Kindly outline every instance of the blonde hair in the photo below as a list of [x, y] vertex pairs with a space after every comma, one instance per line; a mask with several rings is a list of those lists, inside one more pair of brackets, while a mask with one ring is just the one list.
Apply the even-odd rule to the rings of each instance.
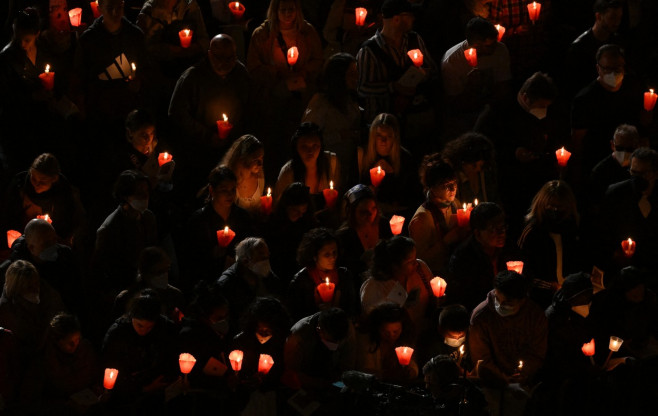
[[264, 150], [263, 144], [254, 135], [246, 134], [237, 139], [232, 145], [224, 156], [219, 166], [227, 167], [236, 175], [238, 184], [242, 181], [241, 174], [241, 167], [246, 167], [246, 164], [249, 160], [249, 158], [258, 152]]
[[577, 209], [577, 202], [574, 194], [569, 185], [565, 182], [561, 180], [552, 180], [543, 185], [542, 187], [534, 197], [531, 204], [529, 212], [525, 218], [527, 223], [533, 222], [539, 224], [545, 223], [547, 207], [553, 200], [559, 200], [564, 203], [567, 209], [568, 217], [574, 219], [578, 224], [579, 220], [579, 215]]
[[362, 170], [361, 174], [367, 176], [369, 171], [373, 166], [378, 158], [376, 148], [376, 133], [378, 128], [382, 128], [389, 129], [393, 134], [393, 146], [391, 150], [390, 158], [392, 162], [392, 167], [397, 175], [400, 171], [400, 155], [401, 151], [399, 122], [394, 115], [387, 113], [381, 113], [374, 118], [369, 131], [369, 138], [367, 148], [363, 156], [362, 166]]
[[275, 34], [279, 32], [279, 26], [278, 11], [279, 5], [283, 2], [290, 2], [294, 3], [295, 7], [296, 14], [295, 21], [294, 25], [296, 30], [300, 31], [303, 27], [304, 19], [301, 2], [300, 0], [271, 0], [267, 12], [266, 18], [269, 23], [270, 29], [271, 34]]
[[33, 264], [24, 260], [15, 260], [9, 267], [6, 272], [4, 290], [7, 298], [12, 299], [17, 297], [27, 292], [33, 284], [39, 282], [39, 276], [38, 272]]

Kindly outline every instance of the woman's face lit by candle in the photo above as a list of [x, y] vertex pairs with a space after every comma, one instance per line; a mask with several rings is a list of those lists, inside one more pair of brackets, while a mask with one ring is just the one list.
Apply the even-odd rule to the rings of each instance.
[[319, 270], [326, 271], [334, 270], [337, 257], [337, 243], [333, 241], [326, 244], [319, 250], [315, 259], [316, 263], [316, 266]]
[[294, 1], [288, 1], [284, 0], [279, 3], [277, 14], [279, 23], [282, 28], [290, 28], [296, 19], [296, 6]]
[[319, 137], [315, 136], [306, 136], [304, 137], [300, 137], [297, 142], [297, 151], [301, 159], [305, 165], [311, 165], [315, 164], [320, 153], [321, 147], [321, 141]]
[[440, 204], [451, 203], [455, 200], [458, 186], [456, 180], [451, 180], [451, 181], [438, 184], [432, 187], [430, 191], [430, 197], [432, 201]]
[[133, 328], [138, 335], [144, 336], [151, 332], [151, 331], [155, 325], [155, 322], [148, 320], [144, 319], [132, 318], [132, 324]]
[[264, 150], [260, 149], [253, 154], [248, 157], [246, 161], [246, 165], [243, 167], [246, 169], [252, 174], [257, 175], [261, 172], [263, 164], [264, 156]]
[[288, 218], [291, 222], [296, 222], [304, 216], [308, 209], [308, 204], [303, 204], [299, 205], [293, 205], [286, 207], [286, 211]]
[[375, 199], [367, 199], [360, 201], [355, 209], [355, 222], [357, 227], [362, 226], [370, 225], [374, 223], [377, 217], [378, 211], [377, 205]]
[[28, 51], [33, 50], [35, 47], [35, 43], [38, 36], [38, 33], [34, 34], [27, 34], [23, 35], [20, 42], [21, 46], [22, 49], [27, 52]]
[[393, 271], [395, 275], [400, 275], [408, 276], [412, 274], [416, 269], [418, 264], [417, 259], [417, 252], [415, 246], [404, 258], [399, 264], [393, 266]]
[[381, 341], [390, 344], [394, 344], [399, 338], [402, 332], [403, 327], [401, 322], [387, 322], [381, 324], [379, 328], [379, 334]]
[[387, 127], [377, 127], [375, 134], [376, 146], [376, 150], [379, 155], [385, 157], [390, 155], [393, 148], [394, 142], [394, 133], [392, 129]]
[[52, 176], [44, 174], [40, 172], [35, 169], [30, 169], [30, 182], [36, 193], [39, 194], [47, 191], [51, 189], [52, 185], [58, 181], [59, 177], [60, 176], [56, 175]]
[[70, 334], [69, 334], [60, 339], [56, 341], [57, 347], [63, 352], [67, 354], [73, 354], [77, 349], [79, 345], [81, 337], [81, 332], [75, 332]]
[[227, 208], [231, 206], [234, 202], [236, 197], [236, 182], [228, 180], [219, 183], [216, 187], [211, 187], [210, 191], [212, 198], [213, 206], [220, 208]]
[[128, 140], [131, 144], [135, 150], [147, 156], [151, 154], [157, 144], [155, 126], [147, 125], [140, 128], [134, 131], [128, 130]]

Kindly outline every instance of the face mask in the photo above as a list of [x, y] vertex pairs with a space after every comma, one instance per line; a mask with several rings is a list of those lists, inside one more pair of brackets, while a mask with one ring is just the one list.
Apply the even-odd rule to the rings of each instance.
[[43, 250], [39, 253], [39, 258], [44, 261], [56, 261], [58, 257], [58, 249], [57, 245], [53, 245]]
[[615, 89], [619, 87], [623, 81], [624, 75], [623, 73], [618, 73], [612, 72], [614, 73], [609, 73], [604, 75], [602, 79], [604, 83], [610, 87]]
[[255, 274], [259, 276], [264, 277], [268, 276], [271, 270], [271, 268], [269, 260], [263, 260], [254, 263], [249, 266], [249, 270], [253, 272]]
[[515, 308], [510, 306], [500, 304], [497, 299], [494, 299], [494, 304], [496, 312], [502, 317], [510, 316], [515, 314], [517, 312]]
[[541, 120], [545, 118], [547, 114], [547, 108], [531, 108], [530, 110], [529, 108], [529, 113], [536, 117], [537, 119]]
[[624, 152], [614, 151], [613, 154], [614, 157], [618, 162], [621, 166], [626, 167], [630, 165], [631, 152]]
[[639, 194], [646, 190], [649, 184], [648, 180], [646, 179], [642, 176], [632, 176], [631, 178], [633, 187], [635, 192]]
[[466, 337], [464, 336], [456, 339], [452, 338], [445, 338], [444, 341], [445, 344], [451, 347], [456, 348], [460, 347], [465, 341]]
[[261, 334], [256, 333], [256, 337], [258, 340], [260, 344], [264, 344], [268, 342], [272, 337], [272, 335], [264, 336], [259, 335]]
[[338, 349], [339, 345], [338, 343], [329, 342], [323, 339], [322, 340], [323, 344], [327, 347], [326, 348], [330, 350], [331, 351], [335, 351]]
[[162, 290], [167, 288], [168, 286], [168, 273], [164, 273], [159, 275], [155, 276], [150, 279], [151, 285], [153, 288]]
[[222, 336], [225, 336], [228, 332], [229, 328], [229, 324], [227, 319], [222, 319], [222, 320], [215, 322], [211, 323], [211, 326], [214, 331], [218, 334]]
[[138, 199], [130, 201], [130, 206], [141, 214], [145, 212], [145, 211], [148, 207], [148, 199]]
[[40, 302], [40, 297], [39, 293], [29, 293], [21, 296], [27, 301], [33, 304], [39, 304]]
[[582, 305], [572, 306], [572, 310], [576, 313], [584, 318], [585, 318], [589, 315], [590, 305], [592, 304], [585, 304], [587, 305]]

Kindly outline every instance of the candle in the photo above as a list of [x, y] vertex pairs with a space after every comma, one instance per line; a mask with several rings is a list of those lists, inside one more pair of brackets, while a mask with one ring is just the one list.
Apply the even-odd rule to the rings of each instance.
[[191, 44], [193, 33], [194, 32], [190, 29], [186, 29], [179, 31], [179, 34], [180, 44], [182, 48], [188, 48]]
[[226, 139], [228, 136], [233, 126], [232, 125], [228, 120], [228, 118], [226, 114], [222, 114], [223, 120], [217, 120], [218, 134], [220, 139]]
[[95, 19], [101, 16], [101, 14], [98, 7], [98, 1], [96, 0], [97, 1], [90, 2], [90, 5], [94, 19]]
[[219, 246], [224, 247], [224, 248], [228, 246], [235, 236], [235, 232], [232, 230], [227, 226], [222, 230], [219, 230], [216, 232]]
[[237, 2], [232, 2], [230, 3], [229, 4], [229, 9], [235, 18], [238, 19], [242, 18], [243, 15], [245, 11], [245, 8], [241, 3]]
[[291, 67], [295, 65], [298, 59], [299, 55], [298, 49], [296, 46], [292, 46], [294, 47], [289, 48], [287, 54], [287, 59], [288, 63]]
[[479, 202], [477, 198], [475, 198], [473, 204], [473, 208], [478, 205]]
[[507, 270], [514, 271], [520, 274], [522, 274], [524, 263], [523, 261], [508, 261], [507, 263], [506, 261]]
[[39, 78], [45, 90], [52, 90], [54, 86], [54, 80], [55, 72], [51, 72], [50, 70], [50, 66], [51, 65], [47, 64], [43, 73], [39, 74]]
[[373, 186], [378, 187], [385, 176], [386, 172], [380, 168], [382, 166], [378, 166], [375, 168], [370, 169], [370, 174], [371, 182]]
[[457, 210], [457, 214], [458, 226], [463, 227], [465, 227], [469, 225], [470, 219], [470, 215], [471, 209], [469, 209], [470, 205], [469, 203], [468, 206], [465, 202], [463, 205], [463, 209], [459, 209]]
[[229, 356], [229, 360], [232, 368], [235, 372], [239, 372], [241, 370], [242, 362], [244, 355], [243, 351], [239, 350], [234, 350], [230, 352]]
[[45, 220], [49, 223], [52, 224], [52, 220], [49, 215], [50, 214], [47, 214], [43, 215], [37, 215], [37, 217], [35, 218]]
[[119, 372], [117, 369], [111, 368], [106, 368], [104, 373], [104, 377], [103, 384], [104, 388], [108, 390], [112, 390], [115, 384]]
[[636, 242], [629, 237], [628, 239], [621, 242], [622, 249], [624, 253], [625, 256], [629, 258], [633, 256], [636, 248]]
[[430, 282], [430, 283], [434, 296], [438, 298], [444, 296], [447, 286], [447, 282], [443, 279], [442, 278], [437, 276], [433, 278]]
[[476, 67], [477, 65], [477, 50], [474, 48], [470, 48], [463, 52], [468, 63], [471, 67]]
[[620, 338], [619, 337], [611, 336], [609, 340], [609, 348], [611, 352], [618, 352], [620, 348], [624, 341]]
[[179, 364], [181, 372], [186, 375], [190, 373], [195, 365], [196, 361], [195, 357], [188, 353], [182, 353], [179, 357]]
[[270, 370], [274, 363], [273, 359], [270, 355], [264, 354], [260, 354], [259, 359], [258, 368], [258, 372], [263, 374], [267, 374]]
[[558, 163], [559, 166], [566, 167], [569, 159], [571, 155], [571, 152], [567, 151], [563, 146], [562, 148], [557, 150], [556, 152], [556, 156]]
[[68, 11], [71, 26], [75, 27], [79, 27], [81, 22], [82, 9], [80, 8], [75, 8]]
[[498, 32], [497, 42], [498, 41], [499, 43], [502, 39], [506, 30], [507, 29], [503, 26], [499, 24], [496, 24], [495, 26]]
[[8, 230], [7, 233], [7, 248], [11, 248], [15, 240], [19, 238], [22, 234], [18, 231], [14, 230]]
[[400, 365], [405, 366], [409, 365], [411, 360], [411, 357], [414, 351], [414, 349], [410, 347], [405, 346], [401, 346], [396, 348], [395, 347], [396, 354], [398, 358]]
[[541, 4], [534, 1], [533, 2], [527, 5], [530, 20], [531, 20], [533, 24], [538, 20], [540, 12], [541, 6]]
[[338, 192], [334, 189], [333, 185], [333, 181], [330, 181], [330, 188], [326, 189], [323, 190], [323, 195], [326, 202], [326, 206], [329, 208], [333, 208], [336, 204], [338, 196]]
[[588, 343], [583, 344], [582, 349], [583, 354], [586, 356], [590, 357], [594, 355], [595, 353], [595, 342], [593, 338], [592, 338], [590, 342]]
[[518, 371], [521, 372], [523, 368], [524, 363], [522, 362], [524, 361], [520, 360], [518, 366]]
[[332, 302], [335, 288], [335, 284], [330, 282], [329, 278], [327, 276], [324, 283], [320, 283], [317, 287], [317, 290], [321, 298], [323, 303], [327, 303]]
[[423, 55], [419, 49], [414, 49], [409, 51], [408, 50], [407, 54], [412, 61], [415, 66], [420, 68], [423, 64]]
[[173, 161], [173, 156], [167, 152], [163, 152], [165, 153], [160, 153], [158, 156], [158, 162], [159, 166], [161, 166], [165, 164]]
[[267, 195], [265, 196], [261, 196], [260, 198], [261, 202], [261, 206], [265, 213], [267, 215], [271, 214], [272, 210], [272, 201], [271, 188], [267, 187]]
[[391, 231], [394, 235], [398, 235], [401, 233], [405, 219], [404, 217], [396, 215], [393, 215], [390, 221], [389, 222], [391, 230]]
[[367, 14], [367, 10], [364, 8], [356, 8], [355, 11], [355, 22], [357, 26], [363, 26], [365, 25], [365, 21]]
[[131, 79], [133, 79], [135, 77], [136, 73], [136, 65], [133, 61], [131, 64], [132, 74], [128, 77]]
[[650, 111], [654, 108], [658, 98], [658, 94], [655, 93], [653, 89], [648, 90], [650, 91], [644, 93], [644, 108], [646, 111]]

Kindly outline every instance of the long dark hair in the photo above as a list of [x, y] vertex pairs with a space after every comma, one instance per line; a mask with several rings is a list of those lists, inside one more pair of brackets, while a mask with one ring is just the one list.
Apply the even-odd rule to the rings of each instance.
[[345, 53], [338, 53], [331, 56], [326, 63], [323, 69], [321, 80], [321, 90], [327, 100], [331, 104], [342, 112], [346, 113], [349, 99], [354, 93], [347, 88], [346, 79], [346, 74], [351, 65], [357, 61], [352, 55]]
[[291, 166], [293, 173], [294, 181], [305, 183], [306, 173], [306, 168], [297, 150], [298, 141], [302, 138], [309, 137], [318, 137], [321, 145], [320, 152], [316, 162], [317, 170], [317, 179], [319, 183], [322, 179], [323, 175], [328, 179], [330, 176], [330, 170], [329, 161], [325, 155], [325, 149], [323, 139], [318, 125], [310, 122], [303, 122], [296, 130], [291, 140], [292, 153]]
[[374, 344], [370, 352], [374, 352], [380, 347], [381, 339], [379, 331], [382, 324], [400, 322], [402, 325], [402, 331], [396, 343], [407, 345], [412, 339], [413, 325], [405, 309], [394, 303], [382, 303], [373, 309], [369, 314], [367, 318], [367, 325], [370, 341]]

